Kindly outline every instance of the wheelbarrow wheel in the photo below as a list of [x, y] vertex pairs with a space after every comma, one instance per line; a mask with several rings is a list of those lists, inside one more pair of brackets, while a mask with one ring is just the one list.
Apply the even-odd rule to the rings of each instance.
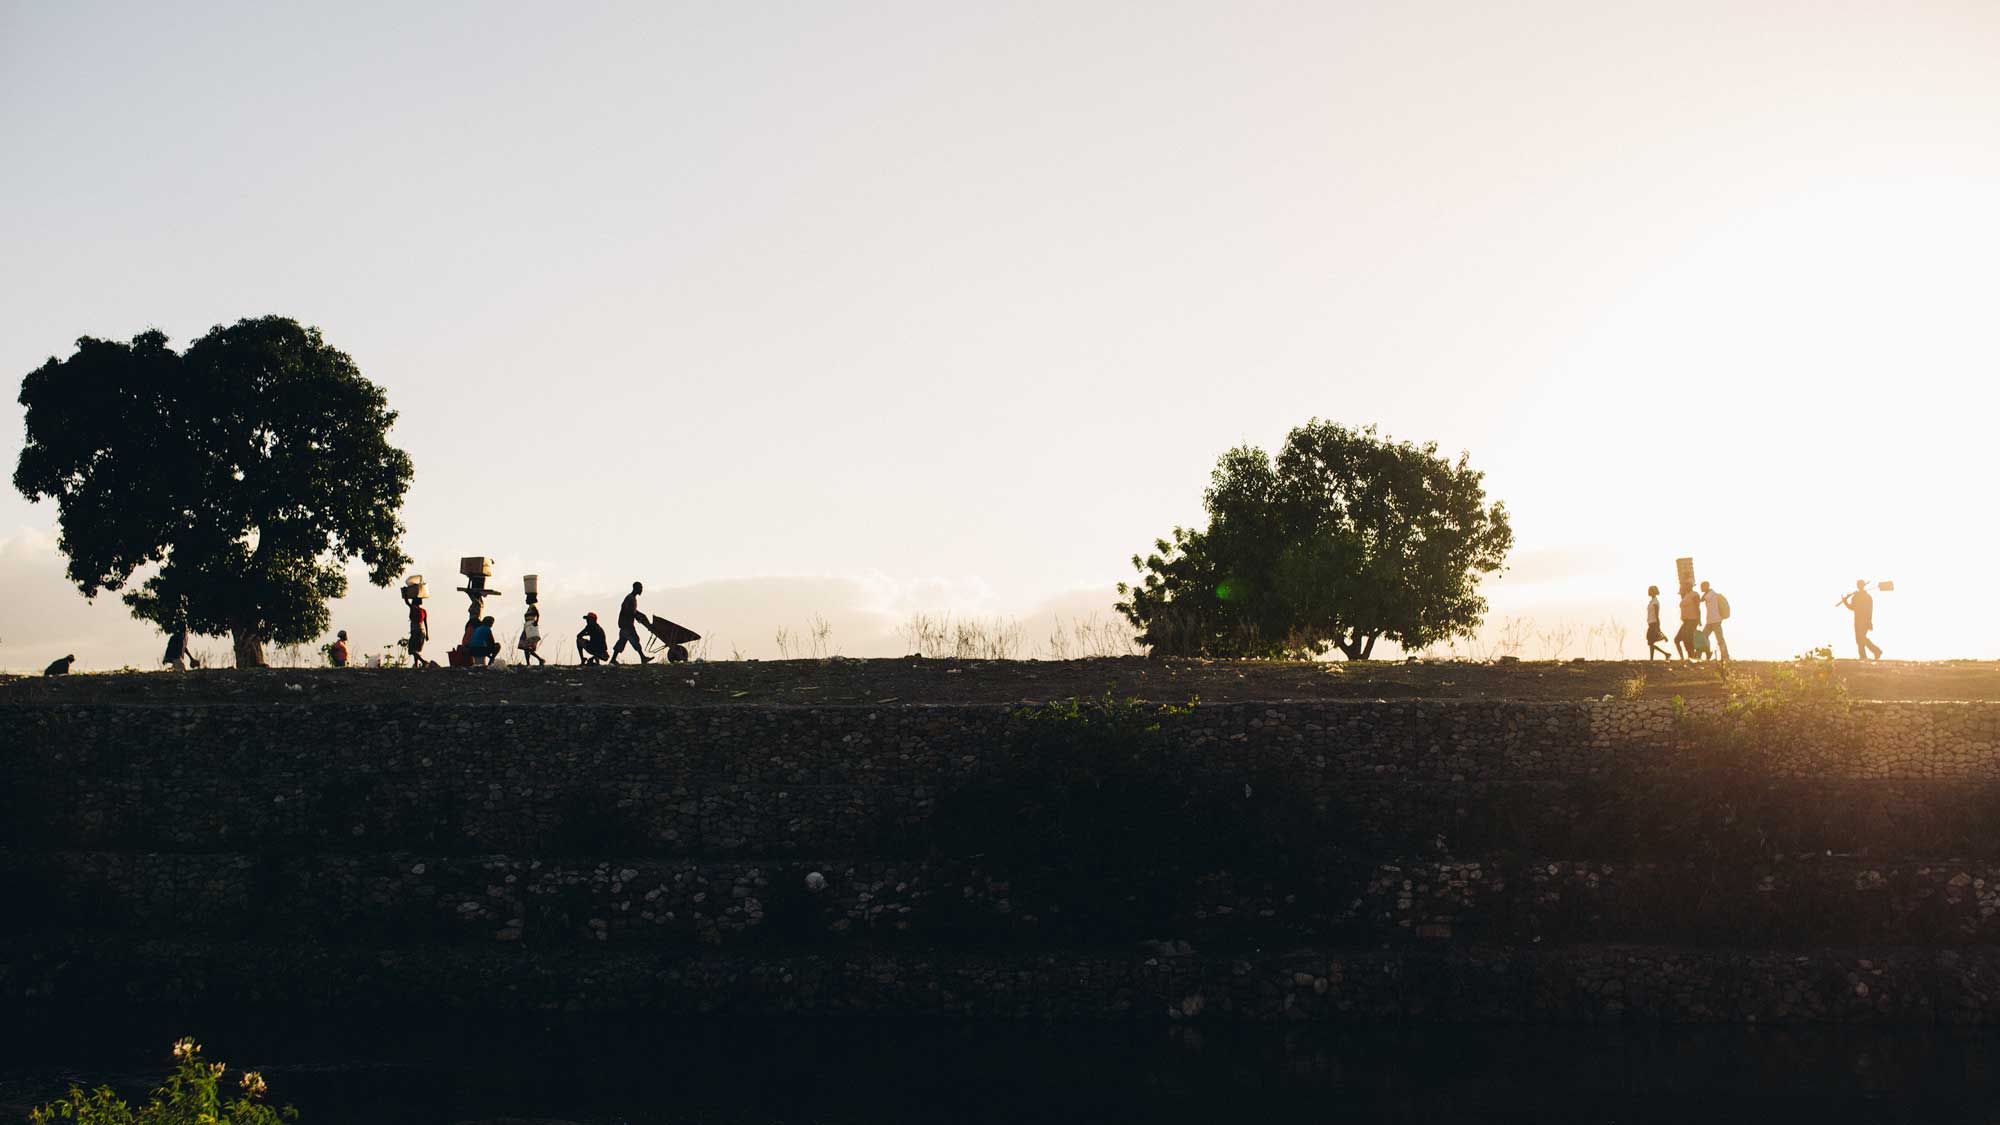
[[668, 647], [667, 652], [668, 661], [674, 663], [687, 662], [689, 658], [689, 651], [685, 646], [677, 644]]

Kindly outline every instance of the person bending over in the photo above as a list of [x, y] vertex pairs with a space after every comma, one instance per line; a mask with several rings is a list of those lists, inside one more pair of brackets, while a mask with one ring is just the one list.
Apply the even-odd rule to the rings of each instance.
[[480, 660], [489, 666], [500, 654], [501, 648], [493, 632], [494, 617], [488, 616], [482, 618], [472, 629], [466, 648], [473, 659]]

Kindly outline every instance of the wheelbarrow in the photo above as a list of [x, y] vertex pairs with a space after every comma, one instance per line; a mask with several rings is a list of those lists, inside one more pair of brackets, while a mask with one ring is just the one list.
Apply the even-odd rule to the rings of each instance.
[[648, 643], [649, 654], [657, 656], [663, 649], [669, 662], [686, 662], [691, 658], [686, 644], [700, 639], [700, 635], [659, 615], [649, 617], [642, 614], [637, 617], [655, 639]]

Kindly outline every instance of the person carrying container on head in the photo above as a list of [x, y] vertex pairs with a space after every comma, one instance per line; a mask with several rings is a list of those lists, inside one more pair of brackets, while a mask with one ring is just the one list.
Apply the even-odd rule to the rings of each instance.
[[525, 663], [531, 665], [537, 662], [545, 665], [548, 661], [539, 655], [538, 648], [541, 637], [539, 622], [540, 616], [538, 607], [531, 603], [525, 610], [523, 628], [517, 645]]
[[586, 665], [596, 665], [608, 659], [610, 654], [605, 633], [594, 612], [584, 614], [585, 624], [576, 636], [576, 641], [580, 663]]
[[615, 664], [619, 655], [629, 644], [643, 663], [649, 663], [652, 658], [644, 652], [641, 640], [636, 630], [639, 616], [638, 599], [643, 590], [642, 582], [634, 581], [630, 592], [621, 604], [618, 620], [618, 640], [610, 655], [610, 662]]

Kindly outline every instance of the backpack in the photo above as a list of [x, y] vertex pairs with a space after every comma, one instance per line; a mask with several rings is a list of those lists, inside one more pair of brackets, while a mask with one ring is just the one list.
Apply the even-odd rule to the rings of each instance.
[[1718, 621], [1725, 621], [1729, 619], [1731, 614], [1729, 600], [1718, 591], [1717, 594], [1717, 599]]

